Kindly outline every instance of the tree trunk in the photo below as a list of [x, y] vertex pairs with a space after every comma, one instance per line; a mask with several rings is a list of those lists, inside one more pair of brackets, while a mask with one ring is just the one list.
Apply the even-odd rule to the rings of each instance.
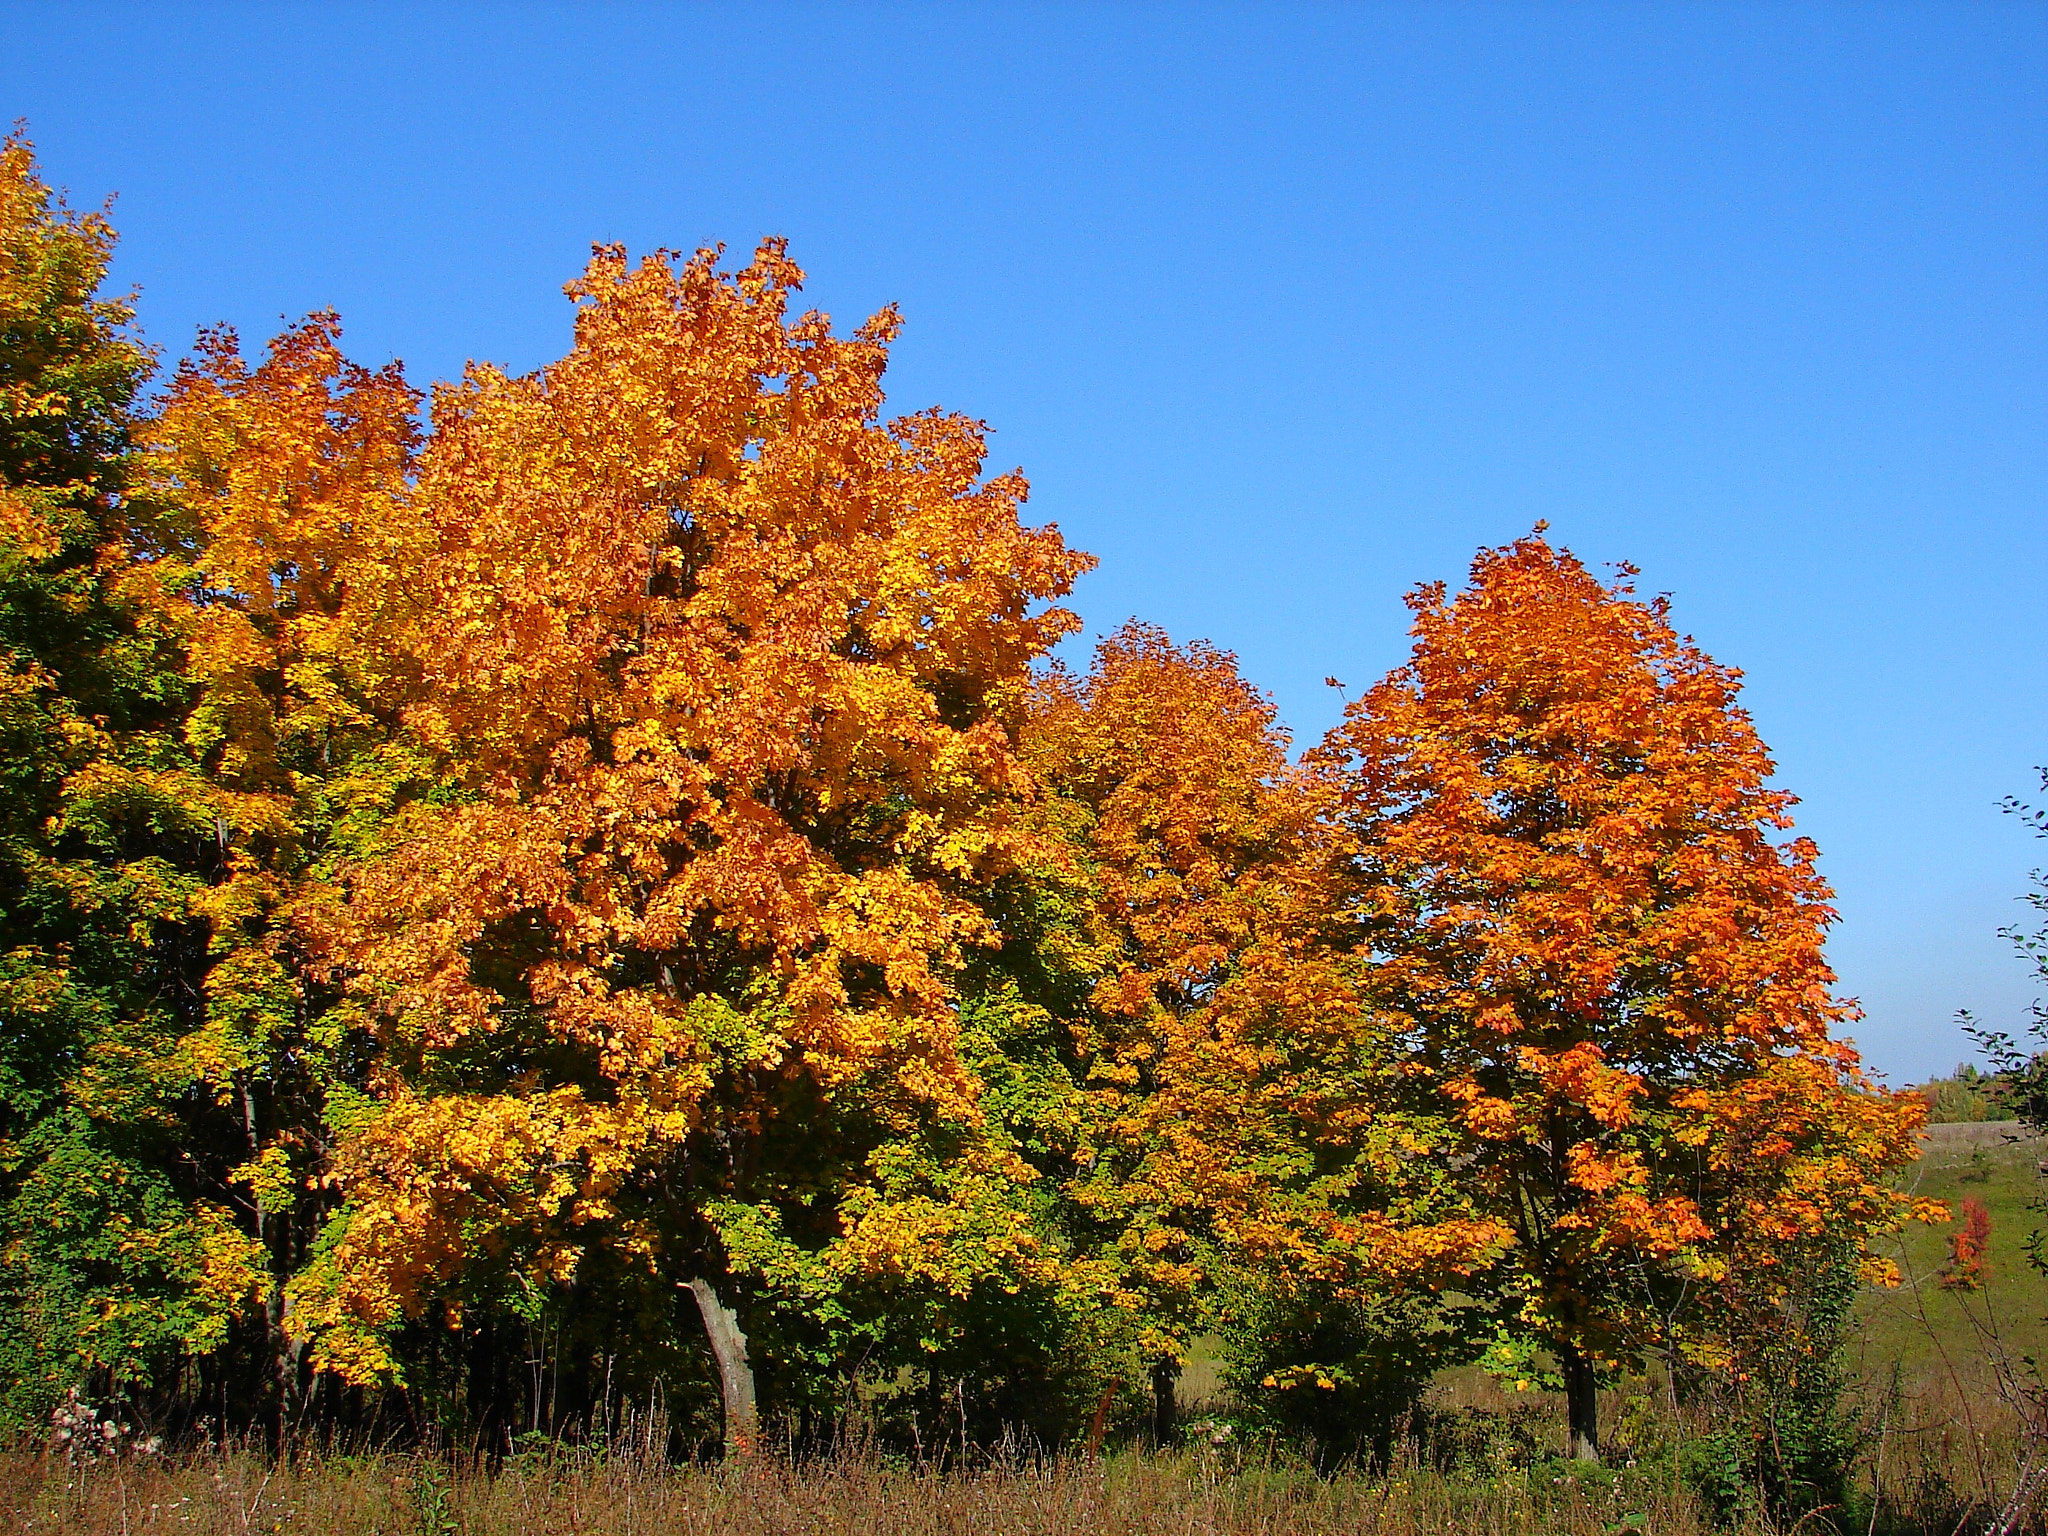
[[1153, 1438], [1156, 1446], [1165, 1447], [1172, 1443], [1177, 1432], [1178, 1410], [1176, 1388], [1182, 1369], [1177, 1362], [1163, 1359], [1154, 1363], [1151, 1369], [1151, 1382], [1153, 1398]]
[[[268, 1211], [259, 1199], [256, 1204], [256, 1237], [268, 1260], [270, 1283], [264, 1305], [266, 1375], [259, 1385], [259, 1399], [268, 1396], [275, 1443], [281, 1449], [292, 1434], [299, 1406], [300, 1364], [304, 1347], [294, 1342], [286, 1325], [288, 1310], [286, 1284], [294, 1269], [292, 1211]], [[244, 1135], [252, 1163], [261, 1155], [261, 1121], [250, 1075], [237, 1073]]]
[[729, 1460], [749, 1456], [756, 1448], [758, 1437], [758, 1414], [753, 1371], [747, 1356], [745, 1335], [739, 1328], [737, 1311], [723, 1303], [711, 1282], [701, 1278], [688, 1281], [688, 1288], [695, 1298], [718, 1369], [723, 1414], [724, 1450]]
[[1568, 1429], [1568, 1455], [1577, 1460], [1597, 1463], [1600, 1459], [1597, 1418], [1597, 1389], [1595, 1373], [1591, 1361], [1570, 1346], [1562, 1346], [1559, 1351], [1566, 1387]]
[[266, 1329], [271, 1360], [272, 1382], [277, 1404], [279, 1444], [285, 1444], [296, 1427], [302, 1410], [302, 1368], [307, 1345], [304, 1341], [293, 1337], [290, 1325], [290, 1303], [284, 1292], [285, 1276], [273, 1276], [271, 1295], [266, 1304]]

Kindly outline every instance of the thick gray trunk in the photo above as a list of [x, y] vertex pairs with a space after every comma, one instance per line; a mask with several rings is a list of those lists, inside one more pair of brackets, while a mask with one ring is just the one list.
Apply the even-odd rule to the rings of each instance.
[[290, 1308], [282, 1277], [275, 1277], [266, 1307], [266, 1322], [271, 1360], [271, 1369], [278, 1410], [278, 1429], [281, 1437], [289, 1436], [300, 1406], [301, 1370], [307, 1344], [293, 1336], [290, 1321]]
[[758, 1439], [758, 1416], [753, 1372], [747, 1356], [745, 1335], [739, 1327], [737, 1313], [721, 1299], [712, 1283], [701, 1278], [688, 1281], [688, 1288], [695, 1298], [718, 1369], [723, 1413], [724, 1445], [727, 1458], [745, 1457], [755, 1450]]

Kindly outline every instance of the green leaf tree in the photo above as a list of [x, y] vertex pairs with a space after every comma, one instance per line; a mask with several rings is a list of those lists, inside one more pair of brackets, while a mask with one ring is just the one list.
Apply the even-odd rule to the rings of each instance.
[[223, 1346], [253, 1301], [261, 1270], [228, 1202], [191, 1170], [209, 1118], [177, 1047], [203, 1010], [194, 988], [205, 937], [192, 907], [211, 826], [178, 787], [187, 760], [178, 730], [187, 698], [178, 648], [124, 578], [172, 537], [137, 492], [136, 407], [153, 360], [131, 331], [131, 305], [100, 294], [115, 236], [104, 213], [75, 213], [40, 180], [30, 143], [18, 132], [0, 148], [0, 1320], [8, 1418], [34, 1419], [71, 1385], [147, 1401]]

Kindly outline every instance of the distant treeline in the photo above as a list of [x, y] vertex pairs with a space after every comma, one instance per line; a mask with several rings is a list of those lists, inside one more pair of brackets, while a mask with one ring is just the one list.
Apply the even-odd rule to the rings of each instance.
[[803, 275], [773, 240], [744, 264], [601, 248], [576, 283], [573, 349], [524, 377], [479, 364], [423, 398], [398, 370], [349, 363], [331, 314], [295, 324], [253, 360], [222, 330], [166, 374], [101, 287], [114, 233], [50, 195], [20, 137], [0, 165], [0, 1412], [34, 1426], [74, 1392], [165, 1431], [353, 1426], [502, 1447], [522, 1432], [574, 1433], [629, 1397], [745, 1452], [764, 1429], [819, 1438], [855, 1403], [889, 1436], [1075, 1442], [1174, 1413], [1175, 1377], [1197, 1338], [1218, 1337], [1241, 1412], [1339, 1455], [1382, 1447], [1432, 1371], [1471, 1360], [1563, 1390], [1577, 1453], [1597, 1455], [1596, 1385], [1643, 1369], [1776, 1415], [1742, 1452], [1824, 1482], [1832, 1341], [1856, 1283], [1888, 1277], [1871, 1244], [1914, 1212], [1886, 1175], [1912, 1157], [1925, 1103], [1863, 1080], [1821, 950], [1831, 901], [1727, 669], [1674, 630], [1667, 610], [1533, 535], [1478, 554], [1466, 589], [1412, 592], [1414, 654], [1301, 755], [1229, 654], [1134, 623], [1102, 641], [1085, 676], [1052, 662], [1086, 557], [1021, 517], [1022, 476], [984, 473], [984, 427], [943, 411], [882, 416], [892, 311], [845, 335], [793, 304]]
[[1926, 1101], [1928, 1122], [1934, 1124], [2014, 1121], [2016, 1116], [1998, 1075], [1981, 1072], [1971, 1063], [1962, 1063], [1949, 1077], [1931, 1079], [1911, 1089]]

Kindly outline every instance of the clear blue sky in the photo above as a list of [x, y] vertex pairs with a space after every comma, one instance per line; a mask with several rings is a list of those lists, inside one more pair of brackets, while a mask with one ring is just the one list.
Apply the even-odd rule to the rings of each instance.
[[359, 358], [402, 357], [421, 384], [479, 357], [526, 370], [564, 349], [569, 309], [558, 293], [596, 240], [679, 247], [788, 235], [818, 304], [846, 323], [895, 300], [909, 319], [892, 374], [892, 405], [961, 408], [994, 424], [996, 468], [1022, 464], [1036, 485], [1033, 510], [1103, 559], [1078, 596], [1093, 631], [1137, 614], [1234, 649], [1305, 741], [1337, 716], [1326, 673], [1362, 688], [1405, 654], [1403, 591], [1544, 520], [1588, 562], [1632, 560], [1710, 652], [1749, 673], [1749, 701], [1841, 895], [1835, 962], [1870, 1014], [1857, 1036], [1894, 1081], [1949, 1067], [1965, 1053], [1951, 1010], [2015, 1022], [2035, 988], [1995, 934], [2047, 850], [1994, 808], [2048, 760], [2048, 7], [2034, 6], [1441, 5], [1390, 7], [395, 7], [0, 5], [0, 114], [27, 116], [50, 175], [85, 203], [119, 191], [120, 281], [140, 285], [147, 330], [173, 356], [204, 321], [231, 320], [254, 342], [313, 307], [337, 306]]

